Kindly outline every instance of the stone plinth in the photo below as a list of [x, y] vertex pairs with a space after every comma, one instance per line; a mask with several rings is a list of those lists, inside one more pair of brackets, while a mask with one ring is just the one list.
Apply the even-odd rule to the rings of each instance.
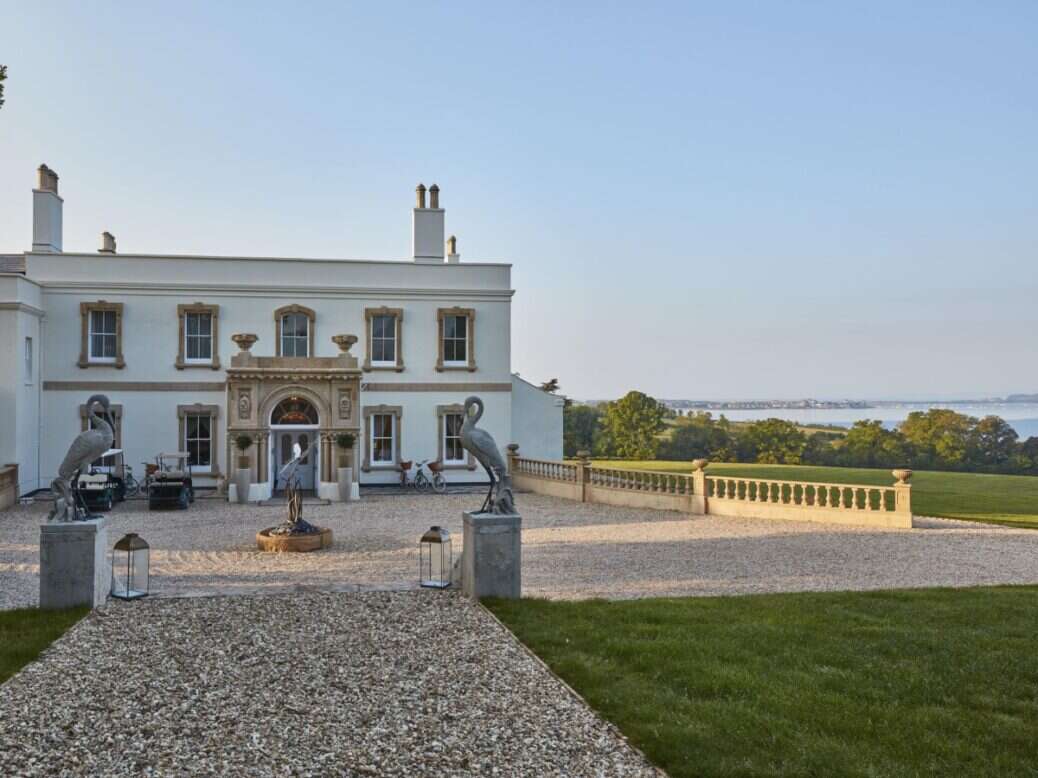
[[488, 597], [519, 598], [521, 593], [521, 516], [517, 514], [497, 514], [464, 512], [464, 535], [462, 565], [462, 590], [468, 596], [477, 598]]
[[84, 605], [95, 607], [104, 604], [111, 586], [106, 519], [103, 517], [87, 521], [49, 523], [41, 525], [40, 542], [40, 608], [57, 609]]

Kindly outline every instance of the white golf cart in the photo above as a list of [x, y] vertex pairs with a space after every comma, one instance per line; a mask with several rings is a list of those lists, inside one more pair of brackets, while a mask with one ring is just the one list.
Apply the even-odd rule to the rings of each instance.
[[164, 507], [175, 507], [182, 510], [187, 509], [190, 503], [194, 502], [195, 496], [188, 452], [159, 453], [155, 459], [156, 468], [148, 486], [148, 495], [149, 509]]

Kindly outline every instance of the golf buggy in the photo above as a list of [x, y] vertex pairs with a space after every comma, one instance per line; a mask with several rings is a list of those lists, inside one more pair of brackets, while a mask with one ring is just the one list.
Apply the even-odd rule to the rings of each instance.
[[164, 507], [175, 507], [182, 510], [187, 508], [195, 498], [188, 452], [159, 453], [155, 459], [155, 469], [147, 489], [149, 509]]
[[[108, 465], [98, 465], [90, 468], [88, 472], [80, 472], [73, 483], [74, 499], [84, 508], [88, 511], [110, 511], [115, 501], [121, 499], [122, 484], [120, 479], [114, 474], [115, 467]], [[110, 449], [102, 455], [102, 460], [122, 454], [122, 449]]]

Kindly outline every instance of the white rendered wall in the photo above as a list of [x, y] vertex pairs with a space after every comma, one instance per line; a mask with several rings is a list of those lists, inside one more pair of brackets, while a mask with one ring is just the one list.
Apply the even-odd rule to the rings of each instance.
[[564, 398], [546, 392], [517, 376], [512, 375], [512, 442], [519, 444], [521, 456], [538, 459], [559, 460], [563, 459], [563, 416]]
[[[39, 487], [39, 422], [41, 321], [39, 288], [19, 276], [0, 276], [0, 464], [15, 463], [19, 464], [19, 493], [28, 493]], [[32, 373], [28, 374], [25, 363], [25, 341], [27, 337], [32, 339]]]

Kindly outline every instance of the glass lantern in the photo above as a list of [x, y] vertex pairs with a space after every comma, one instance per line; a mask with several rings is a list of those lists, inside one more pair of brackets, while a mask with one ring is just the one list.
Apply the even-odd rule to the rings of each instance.
[[450, 586], [452, 570], [452, 541], [449, 531], [439, 526], [432, 526], [422, 537], [419, 544], [420, 556], [420, 585], [424, 587], [444, 589]]
[[146, 596], [149, 591], [149, 544], [135, 533], [128, 533], [114, 545], [112, 560], [112, 596], [126, 600], [136, 599]]

